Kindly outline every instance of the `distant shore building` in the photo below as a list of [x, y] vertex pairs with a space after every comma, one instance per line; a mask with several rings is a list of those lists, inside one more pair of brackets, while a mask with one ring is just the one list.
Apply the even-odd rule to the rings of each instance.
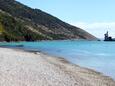
[[109, 36], [108, 31], [104, 34], [105, 38], [104, 36], [104, 41], [115, 41], [115, 38], [111, 38], [113, 37]]

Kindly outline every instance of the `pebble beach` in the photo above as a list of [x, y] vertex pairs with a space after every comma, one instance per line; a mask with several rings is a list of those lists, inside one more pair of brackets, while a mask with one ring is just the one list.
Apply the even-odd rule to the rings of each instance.
[[0, 48], [0, 86], [115, 86], [115, 81], [111, 78], [93, 70], [81, 67], [77, 65], [69, 63], [69, 62], [62, 58], [61, 58], [50, 56], [49, 55], [38, 52], [28, 52], [23, 50], [15, 49], [4, 48]]

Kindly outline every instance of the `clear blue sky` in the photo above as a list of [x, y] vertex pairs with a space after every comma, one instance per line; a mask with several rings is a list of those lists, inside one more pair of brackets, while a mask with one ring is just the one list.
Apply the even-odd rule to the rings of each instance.
[[[97, 23], [95, 24], [99, 23], [99, 25], [101, 24], [103, 25], [100, 27], [104, 26], [103, 24], [106, 24], [105, 26], [108, 26], [106, 29], [106, 30], [104, 29], [105, 27], [103, 28], [101, 28], [105, 30], [102, 33], [108, 29], [107, 28], [109, 27], [111, 28], [111, 26], [108, 25], [108, 23], [110, 24], [112, 23], [112, 29], [113, 28], [115, 20], [115, 0], [16, 0], [33, 8], [37, 8], [42, 10], [55, 16], [61, 19], [62, 20], [63, 20], [70, 23], [83, 28], [93, 34], [97, 36], [101, 36], [97, 33], [99, 32], [91, 32], [93, 31], [93, 27], [92, 27], [92, 31], [88, 28], [92, 26], [84, 27], [82, 27], [86, 24], [91, 25]], [[113, 34], [111, 35], [114, 35], [114, 33], [112, 32]], [[95, 27], [94, 29], [96, 29]], [[99, 27], [98, 28], [99, 30]]]

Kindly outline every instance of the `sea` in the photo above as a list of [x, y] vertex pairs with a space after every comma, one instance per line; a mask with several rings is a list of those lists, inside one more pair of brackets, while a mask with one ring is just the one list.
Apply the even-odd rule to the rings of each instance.
[[92, 69], [102, 73], [107, 76], [109, 76], [115, 79], [115, 42], [96, 41], [77, 40], [65, 40], [61, 41], [62, 40], [58, 41], [47, 41], [31, 42], [19, 42], [3, 43], [1, 41], [0, 46], [3, 46], [15, 48], [21, 48], [27, 50], [36, 51], [40, 51], [48, 54], [53, 56], [62, 57], [66, 59], [70, 62], [74, 64], [80, 65], [80, 66]]

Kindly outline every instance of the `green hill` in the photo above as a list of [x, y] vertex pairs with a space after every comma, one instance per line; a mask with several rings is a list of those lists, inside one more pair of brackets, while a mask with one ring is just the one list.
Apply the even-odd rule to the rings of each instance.
[[83, 39], [92, 40], [96, 40], [97, 38], [85, 31], [77, 27], [76, 27], [64, 22], [57, 18], [53, 16], [38, 9], [33, 9], [14, 0], [0, 0], [0, 40], [3, 41], [28, 41], [45, 40], [55, 40], [72, 39]]

